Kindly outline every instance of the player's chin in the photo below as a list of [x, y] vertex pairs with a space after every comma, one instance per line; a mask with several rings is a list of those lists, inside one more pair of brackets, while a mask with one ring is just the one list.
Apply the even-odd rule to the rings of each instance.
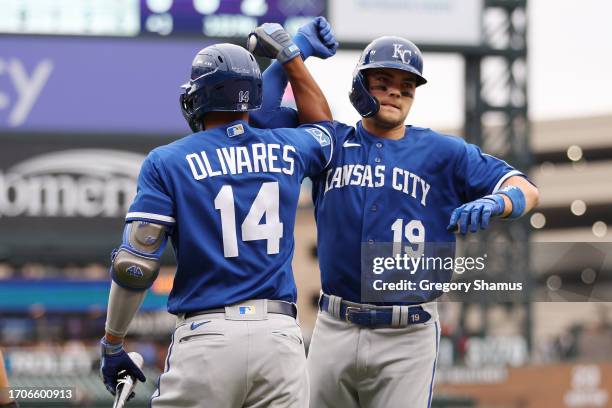
[[397, 110], [392, 112], [385, 109], [381, 109], [377, 114], [376, 118], [379, 123], [385, 127], [392, 128], [399, 126], [403, 124], [405, 120], [407, 115], [403, 115], [401, 111]]

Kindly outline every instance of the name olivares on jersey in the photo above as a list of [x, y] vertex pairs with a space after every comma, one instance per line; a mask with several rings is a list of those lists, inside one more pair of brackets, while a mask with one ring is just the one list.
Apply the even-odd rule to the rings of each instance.
[[[351, 186], [379, 188], [384, 186], [386, 181], [386, 166], [382, 165], [370, 166], [372, 165], [351, 164], [329, 169], [326, 175], [325, 193], [331, 190]], [[423, 178], [407, 170], [397, 167], [393, 167], [391, 174], [391, 187], [396, 190], [415, 198], [419, 199], [421, 205], [426, 206], [427, 195], [430, 189], [430, 184], [426, 182]]]
[[296, 147], [289, 145], [255, 143], [249, 146], [237, 146], [217, 148], [215, 154], [216, 158], [213, 164], [206, 151], [185, 155], [194, 179], [199, 181], [204, 178], [230, 174], [255, 173], [282, 173], [288, 175], [293, 175], [295, 168]]

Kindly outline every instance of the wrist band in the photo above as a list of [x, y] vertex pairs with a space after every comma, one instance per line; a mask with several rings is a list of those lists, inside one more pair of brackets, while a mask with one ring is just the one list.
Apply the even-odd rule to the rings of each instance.
[[300, 33], [297, 33], [293, 38], [293, 42], [297, 45], [300, 50], [301, 56], [303, 60], [305, 60], [310, 57], [312, 56], [312, 47], [305, 36]]
[[526, 200], [525, 196], [523, 192], [520, 188], [516, 186], [511, 185], [503, 188], [496, 193], [499, 194], [504, 195], [508, 197], [512, 204], [512, 212], [505, 218], [510, 219], [514, 219], [518, 218], [523, 215], [526, 207]]
[[103, 353], [109, 355], [111, 355], [119, 353], [123, 348], [123, 343], [117, 343], [115, 344], [106, 342], [105, 338], [103, 337], [100, 342], [102, 349]]
[[286, 47], [282, 49], [276, 57], [277, 60], [283, 64], [289, 61], [298, 56], [301, 56], [301, 52], [299, 48], [294, 44], [291, 45]]

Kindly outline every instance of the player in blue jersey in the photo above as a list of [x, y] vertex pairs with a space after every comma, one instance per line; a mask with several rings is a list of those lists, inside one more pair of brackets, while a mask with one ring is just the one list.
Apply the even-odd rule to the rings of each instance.
[[[521, 172], [459, 138], [443, 135], [430, 129], [404, 125], [415, 97], [416, 87], [425, 84], [421, 52], [412, 42], [399, 37], [381, 37], [369, 44], [362, 53], [354, 73], [350, 101], [363, 118], [355, 127], [336, 122], [336, 147], [329, 168], [312, 179], [318, 238], [318, 252], [323, 294], [308, 356], [312, 407], [375, 408], [430, 407], [440, 333], [436, 304], [432, 302], [396, 301], [367, 302], [363, 300], [362, 266], [365, 251], [387, 243], [413, 256], [424, 246], [449, 243], [454, 247], [456, 229], [463, 234], [487, 228], [492, 217], [519, 218], [538, 203], [538, 191]], [[278, 107], [287, 81], [277, 65], [273, 63], [265, 72], [264, 109], [251, 117], [253, 124], [262, 127], [295, 126], [297, 115], [291, 109]], [[418, 287], [410, 293], [416, 299], [431, 299], [431, 293]]]
[[312, 124], [292, 129], [256, 129], [248, 125], [249, 112], [261, 106], [262, 84], [260, 70], [252, 54], [237, 45], [219, 44], [202, 49], [193, 60], [190, 81], [185, 85], [180, 107], [194, 133], [168, 145], [154, 149], [143, 162], [138, 181], [137, 194], [128, 212], [121, 246], [113, 253], [111, 271], [112, 278], [105, 335], [102, 341], [101, 375], [108, 390], [114, 394], [121, 370], [144, 382], [145, 377], [123, 349], [123, 338], [148, 289], [158, 274], [160, 257], [169, 237], [177, 259], [177, 270], [168, 301], [168, 311], [178, 317], [164, 371], [151, 402], [152, 407], [253, 407], [308, 407], [308, 385], [303, 339], [296, 321], [296, 289], [291, 267], [294, 246], [293, 233], [300, 186], [303, 178], [321, 173], [327, 167], [332, 153], [334, 129], [328, 104], [300, 58], [300, 50], [279, 24], [265, 24], [255, 30], [251, 40], [265, 55], [277, 58], [292, 83], [301, 121]]

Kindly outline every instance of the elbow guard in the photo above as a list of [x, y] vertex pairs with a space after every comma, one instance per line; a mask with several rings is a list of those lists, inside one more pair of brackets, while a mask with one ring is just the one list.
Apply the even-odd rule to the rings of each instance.
[[153, 283], [157, 277], [160, 265], [160, 259], [167, 242], [167, 227], [162, 225], [140, 221], [133, 221], [125, 225], [122, 245], [117, 249], [113, 251], [112, 257], [111, 276], [114, 282], [125, 289], [139, 291], [148, 289]]

